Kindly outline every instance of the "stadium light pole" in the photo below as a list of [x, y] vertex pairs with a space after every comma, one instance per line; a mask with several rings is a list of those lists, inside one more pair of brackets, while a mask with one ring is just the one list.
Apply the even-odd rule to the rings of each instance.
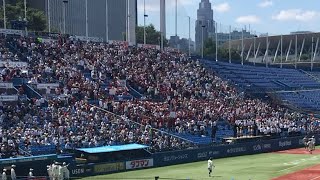
[[3, 12], [4, 22], [3, 20], [4, 25], [4, 29], [6, 29], [6, 4], [5, 0], [3, 0]]
[[201, 56], [203, 60], [204, 57], [204, 28], [207, 26], [203, 25], [201, 26], [202, 28], [202, 43]]
[[127, 39], [128, 44], [130, 44], [130, 37], [131, 39], [130, 34], [130, 1], [128, 0], [126, 0], [127, 4], [126, 14], [127, 24], [127, 31], [126, 29], [127, 33], [127, 37], [126, 35]]
[[178, 0], [175, 0], [175, 35], [177, 38], [177, 5], [178, 7], [177, 3], [178, 4], [177, 1]]
[[[218, 61], [218, 29], [217, 31], [218, 27], [218, 23], [216, 21], [215, 26], [216, 26], [215, 30], [215, 34], [216, 48], [215, 47], [216, 51], [216, 61]], [[221, 26], [220, 27], [221, 29]]]
[[66, 34], [66, 5], [68, 2], [68, 0], [63, 0], [63, 34]]
[[281, 55], [280, 68], [284, 67], [283, 66], [283, 35], [281, 35], [281, 42], [280, 40], [281, 46]]
[[188, 16], [189, 30], [189, 36], [188, 45], [188, 49], [189, 53], [188, 51], [189, 54], [188, 54], [190, 58], [191, 54], [191, 20], [190, 16]]
[[[24, 21], [27, 22], [27, 0], [24, 0]], [[25, 31], [27, 35], [27, 26], [25, 26]]]
[[229, 26], [229, 44], [228, 42], [229, 50], [229, 63], [231, 63], [231, 26]]
[[266, 41], [266, 48], [265, 61], [266, 69], [268, 66], [268, 61], [267, 63], [268, 58], [269, 44], [269, 34], [267, 34]]
[[108, 13], [108, 0], [106, 0], [106, 8], [105, 6], [106, 10], [106, 40], [107, 44], [109, 40], [109, 25], [108, 16], [109, 18]]
[[50, 34], [51, 32], [51, 22], [50, 17], [51, 19], [50, 5], [50, 0], [47, 0], [47, 7], [48, 11], [47, 9], [48, 15], [48, 30]]
[[298, 41], [298, 37], [296, 34], [295, 39], [295, 69], [297, 69], [297, 60], [298, 56], [297, 53], [298, 49], [297, 51], [298, 46], [297, 48], [298, 44], [297, 45]]
[[85, 0], [85, 21], [86, 25], [85, 23], [86, 29], [86, 37], [88, 41], [88, 35], [89, 37], [88, 30], [88, 0]]
[[145, 0], [144, 1], [144, 45], [146, 45], [146, 19], [148, 16], [147, 14], [146, 16], [145, 5]]
[[242, 27], [241, 40], [241, 47], [242, 51], [241, 56], [241, 62], [242, 66], [244, 63], [244, 58], [243, 60], [244, 52], [244, 33], [243, 35], [244, 31], [243, 33], [244, 29]]
[[312, 41], [311, 54], [311, 62], [313, 58], [314, 42], [314, 37], [312, 37]]

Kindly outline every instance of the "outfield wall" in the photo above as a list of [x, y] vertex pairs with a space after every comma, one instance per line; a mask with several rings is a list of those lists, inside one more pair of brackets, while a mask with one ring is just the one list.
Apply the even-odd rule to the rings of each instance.
[[[237, 144], [227, 145], [223, 145], [208, 147], [196, 149], [184, 150], [172, 152], [157, 153], [153, 156], [155, 163], [155, 167], [177, 164], [206, 160], [210, 157], [214, 159], [228, 157], [246, 155], [262, 153], [291, 149], [301, 147], [303, 146], [303, 137], [290, 137], [292, 138], [279, 139], [263, 140], [259, 142], [254, 142]], [[320, 140], [320, 136], [317, 136], [318, 143]]]
[[[258, 142], [243, 143], [239, 144], [214, 146], [176, 151], [154, 153], [151, 157], [147, 157], [140, 159], [133, 159], [126, 161], [103, 163], [94, 163], [75, 166], [74, 164], [70, 164], [69, 168], [71, 177], [79, 177], [99, 175], [124, 171], [148, 168], [166, 166], [177, 164], [188, 163], [206, 160], [210, 157], [215, 159], [220, 158], [236, 156], [256, 154], [291, 149], [298, 148], [303, 146], [303, 136], [298, 137], [293, 137], [280, 139], [262, 140]], [[47, 174], [46, 165], [52, 163], [52, 161], [57, 159], [55, 155], [49, 155], [51, 156], [29, 157], [25, 158], [9, 159], [0, 160], [0, 168], [6, 168], [10, 169], [11, 164], [17, 165], [17, 169], [22, 170], [18, 173], [25, 175], [30, 168], [34, 168], [36, 176]], [[318, 146], [320, 143], [320, 135], [315, 135], [317, 144]]]
[[[130, 170], [142, 169], [146, 168], [166, 166], [177, 164], [188, 163], [206, 160], [210, 157], [214, 159], [220, 158], [255, 154], [271, 152], [290, 149], [298, 148], [303, 146], [303, 137], [301, 136], [299, 137], [294, 137], [279, 139], [263, 140], [259, 142], [254, 142], [237, 144], [213, 146], [193, 149], [156, 153], [153, 154], [151, 158], [131, 160], [132, 161], [125, 161], [113, 163], [92, 164], [88, 165], [75, 167], [71, 171], [71, 176], [75, 177], [99, 175]], [[315, 135], [317, 144], [319, 144], [320, 140], [320, 135]]]

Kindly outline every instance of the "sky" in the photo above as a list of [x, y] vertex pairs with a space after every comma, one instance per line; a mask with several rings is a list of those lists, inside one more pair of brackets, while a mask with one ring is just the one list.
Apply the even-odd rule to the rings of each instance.
[[[230, 25], [232, 30], [241, 30], [242, 28], [258, 34], [263, 34], [267, 33], [270, 35], [288, 34], [295, 31], [307, 31], [320, 32], [320, 0], [210, 0], [214, 13], [214, 19], [218, 24], [218, 32], [228, 32]], [[191, 37], [194, 41], [195, 27], [195, 23], [200, 0], [178, 0], [178, 23], [177, 34], [181, 37], [188, 38], [189, 33], [188, 16], [191, 20]], [[146, 14], [149, 16], [145, 19], [147, 25], [152, 23], [159, 31], [160, 15], [160, 0], [145, 0], [146, 6]], [[175, 0], [166, 0], [167, 36], [175, 35]], [[143, 25], [144, 0], [138, 0], [138, 24]]]

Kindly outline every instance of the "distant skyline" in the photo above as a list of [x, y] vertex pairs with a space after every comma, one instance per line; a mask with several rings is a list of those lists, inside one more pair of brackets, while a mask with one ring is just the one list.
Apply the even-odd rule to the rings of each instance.
[[[229, 32], [229, 26], [232, 25], [232, 30], [235, 29], [240, 30], [246, 26], [247, 30], [251, 29], [259, 34], [264, 33], [268, 33], [271, 35], [288, 34], [294, 31], [307, 31], [320, 32], [320, 4], [319, 0], [309, 0], [305, 1], [297, 0], [209, 0], [212, 4], [214, 13], [214, 20], [218, 21], [218, 30], [219, 31]], [[188, 38], [188, 16], [191, 16], [191, 37], [193, 41], [195, 37], [195, 23], [200, 0], [178, 0], [178, 35], [181, 37]], [[148, 14], [146, 25], [153, 23], [158, 31], [160, 19], [159, 14], [160, 7], [159, 0], [146, 0], [146, 14]], [[175, 0], [167, 0], [166, 3], [167, 27], [167, 37], [175, 35]], [[143, 26], [143, 0], [138, 0], [138, 24]]]

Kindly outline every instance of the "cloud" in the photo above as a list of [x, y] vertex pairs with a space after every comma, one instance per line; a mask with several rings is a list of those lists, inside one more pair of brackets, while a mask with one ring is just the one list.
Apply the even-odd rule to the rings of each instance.
[[[146, 0], [145, 2], [145, 6], [146, 12], [156, 13], [160, 12], [160, 1], [158, 0], [154, 0], [150, 1]], [[189, 6], [194, 4], [194, 0], [178, 0], [177, 3], [178, 3], [178, 7], [183, 6]], [[172, 9], [175, 8], [175, 0], [167, 0], [166, 3], [166, 11], [167, 11], [172, 8]], [[144, 6], [143, 1], [141, 0], [142, 1], [138, 1], [138, 9], [142, 10], [143, 12]]]
[[269, 0], [265, 0], [258, 4], [259, 7], [264, 8], [269, 7], [273, 5], [273, 1]]
[[236, 22], [242, 24], [256, 24], [260, 22], [260, 18], [258, 16], [254, 15], [249, 15], [245, 16], [241, 16], [236, 19]]
[[[145, 6], [146, 14], [155, 12], [159, 12], [160, 10], [160, 2], [158, 1], [145, 1]], [[138, 9], [142, 12], [143, 12], [144, 6], [144, 5], [143, 1], [139, 1], [138, 4]]]
[[300, 9], [287, 9], [289, 10], [284, 10], [280, 11], [277, 15], [272, 16], [272, 19], [280, 21], [295, 21], [306, 22], [314, 20], [318, 18], [320, 18], [320, 12], [316, 11], [308, 11]]
[[213, 5], [213, 10], [221, 13], [226, 12], [230, 10], [230, 6], [229, 3], [220, 3], [222, 4]]

